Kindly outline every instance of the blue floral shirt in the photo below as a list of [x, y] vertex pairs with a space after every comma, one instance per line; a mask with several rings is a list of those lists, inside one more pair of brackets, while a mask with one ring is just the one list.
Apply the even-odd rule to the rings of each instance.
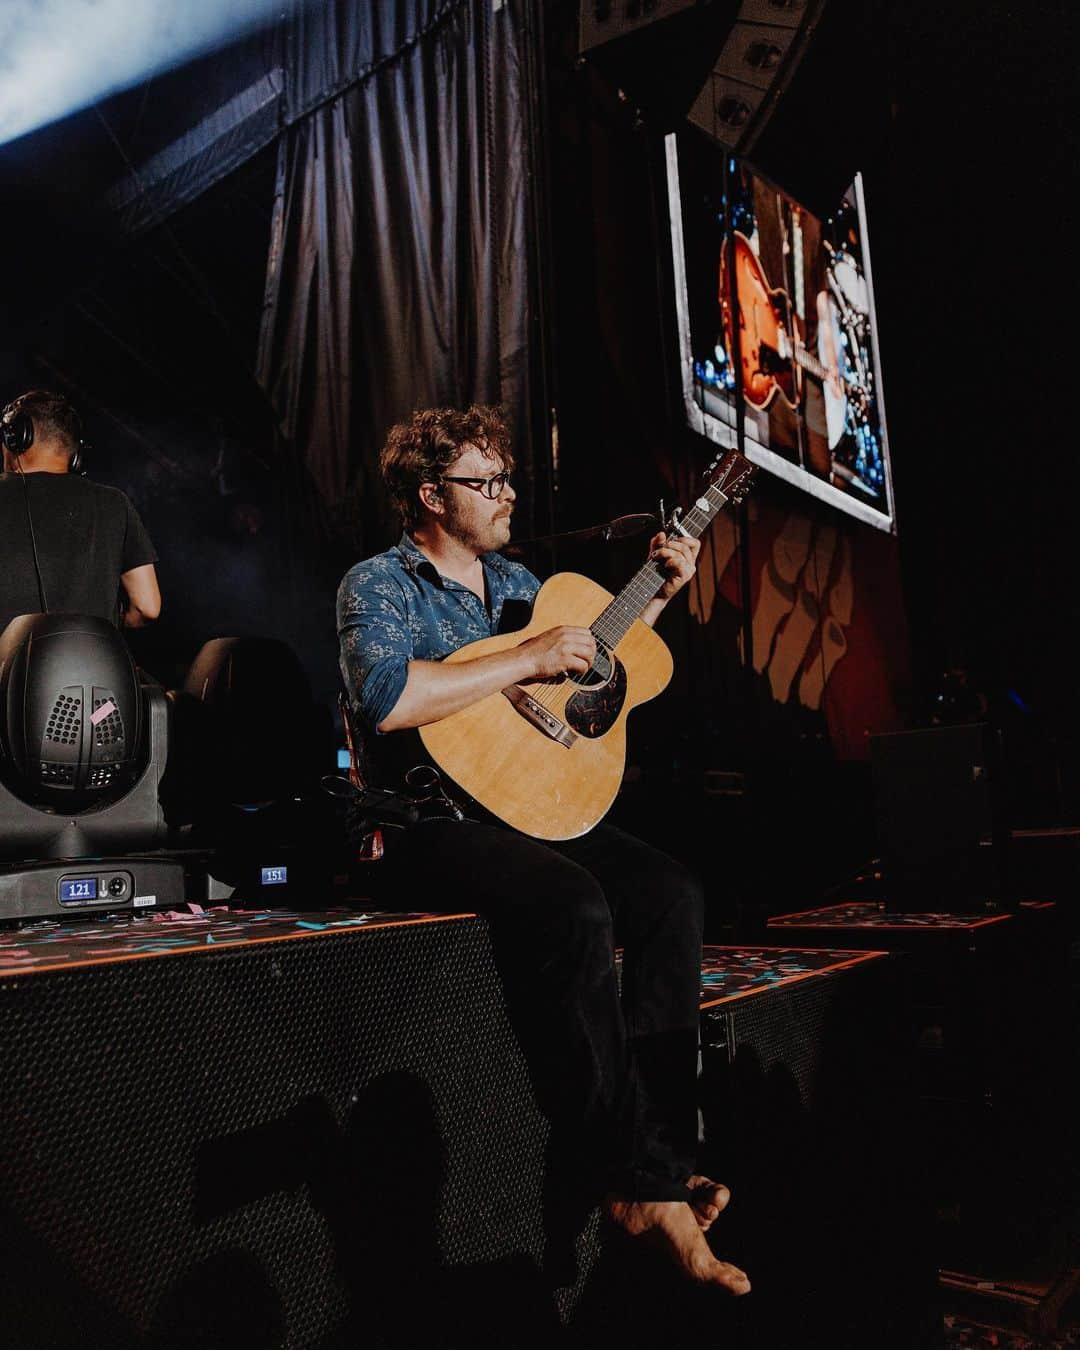
[[465, 644], [523, 626], [541, 582], [525, 567], [494, 552], [481, 555], [486, 585], [487, 604], [468, 588], [441, 575], [406, 532], [395, 547], [353, 566], [341, 581], [337, 598], [337, 620], [340, 648], [340, 668], [359, 729], [370, 742], [379, 723], [390, 713], [405, 688], [409, 660], [440, 660]]

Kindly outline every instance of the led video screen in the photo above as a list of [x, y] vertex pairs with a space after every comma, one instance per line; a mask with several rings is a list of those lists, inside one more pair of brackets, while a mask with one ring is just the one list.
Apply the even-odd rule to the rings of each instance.
[[689, 426], [723, 447], [736, 445], [740, 395], [744, 419], [744, 454], [765, 469], [879, 529], [896, 532], [863, 189], [858, 175], [828, 218], [819, 217], [716, 145], [690, 133], [666, 139], [667, 175], [684, 404]]

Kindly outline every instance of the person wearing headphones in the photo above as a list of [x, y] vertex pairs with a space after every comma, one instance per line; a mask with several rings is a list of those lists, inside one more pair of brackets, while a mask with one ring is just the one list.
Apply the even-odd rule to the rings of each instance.
[[99, 616], [118, 626], [140, 627], [160, 616], [161, 600], [155, 567], [157, 553], [130, 499], [121, 490], [96, 483], [83, 476], [81, 422], [75, 408], [60, 394], [34, 389], [18, 397], [0, 413], [4, 473], [0, 478], [0, 633], [17, 615], [47, 612]]

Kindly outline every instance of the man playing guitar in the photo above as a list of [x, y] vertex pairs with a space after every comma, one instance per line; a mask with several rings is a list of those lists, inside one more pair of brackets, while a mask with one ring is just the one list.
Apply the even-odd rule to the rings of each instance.
[[[557, 1133], [575, 1132], [566, 1155], [586, 1159], [591, 1186], [603, 1193], [604, 1212], [624, 1233], [658, 1243], [692, 1280], [741, 1295], [751, 1287], [743, 1271], [714, 1257], [703, 1235], [730, 1198], [726, 1187], [694, 1173], [698, 1009], [703, 900], [699, 883], [678, 863], [605, 822], [577, 838], [542, 843], [471, 805], [464, 820], [430, 817], [413, 826], [399, 856], [412, 895], [434, 896], [482, 913], [488, 921], [514, 1024], [529, 1060], [537, 1095]], [[400, 787], [396, 774], [417, 745], [416, 730], [524, 681], [554, 683], [589, 671], [597, 645], [590, 628], [560, 625], [502, 650], [450, 663], [443, 659], [466, 644], [520, 626], [541, 585], [529, 571], [498, 553], [508, 542], [515, 495], [510, 478], [513, 462], [506, 425], [496, 409], [424, 410], [391, 431], [381, 457], [383, 476], [406, 529], [396, 547], [352, 567], [340, 585], [337, 608], [342, 670], [368, 773], [382, 787]], [[695, 573], [698, 539], [658, 534], [649, 549], [664, 571], [663, 584], [640, 616], [650, 625]], [[623, 949], [621, 995], [613, 962], [616, 941]]]

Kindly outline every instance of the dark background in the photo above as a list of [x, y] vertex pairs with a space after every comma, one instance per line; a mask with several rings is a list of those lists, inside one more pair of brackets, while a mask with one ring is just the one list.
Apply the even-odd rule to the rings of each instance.
[[[1070, 447], [1077, 433], [1069, 398], [1073, 361], [1068, 335], [1077, 303], [1073, 264], [1077, 175], [1076, 12], [1064, 4], [861, 4], [831, 3], [798, 72], [750, 156], [750, 162], [820, 214], [827, 215], [857, 168], [864, 174], [897, 514], [899, 555], [911, 656], [910, 678], [898, 693], [906, 726], [926, 725], [949, 670], [962, 670], [1007, 736], [1017, 824], [1074, 820], [1078, 809], [1076, 693], [1071, 656], [1077, 601], [1074, 505], [1080, 478]], [[595, 458], [613, 469], [678, 444], [679, 403], [672, 331], [660, 135], [673, 124], [661, 93], [668, 72], [649, 64], [649, 50], [602, 49], [575, 65], [571, 15], [563, 12], [562, 44], [551, 57], [558, 390], [564, 442], [579, 449], [565, 458], [563, 493], [570, 501], [595, 500]], [[625, 482], [604, 486], [625, 510]], [[793, 760], [806, 752], [793, 735]]]
[[[989, 685], [1016, 687], [1042, 706], [1048, 699], [1070, 707], [1072, 682], [1052, 634], [1067, 634], [1073, 612], [1071, 513], [1077, 474], [1067, 447], [1076, 430], [1067, 396], [1073, 361], [1069, 344], [1039, 336], [1056, 312], [1067, 330], [1075, 299], [1073, 198], [1077, 176], [1077, 91], [1069, 72], [1077, 46], [1077, 14], [1065, 4], [855, 5], [827, 5], [825, 23], [750, 160], [810, 207], [826, 214], [857, 167], [864, 171], [903, 561], [914, 652], [927, 679], [947, 659], [967, 661]], [[629, 313], [639, 302], [640, 286], [627, 297], [635, 272], [613, 256], [628, 225], [647, 217], [644, 202], [631, 210], [621, 203], [593, 236], [606, 273], [597, 289]], [[582, 113], [564, 98], [560, 145], [569, 142]], [[624, 162], [611, 165], [612, 178], [624, 192], [632, 152], [622, 143]], [[634, 117], [614, 99], [605, 113], [616, 124]], [[630, 432], [638, 419], [632, 414], [619, 420], [620, 435]], [[562, 363], [564, 386], [579, 363], [571, 358]], [[559, 293], [571, 305], [576, 286], [564, 282]]]
[[[907, 725], [922, 725], [947, 667], [963, 667], [1009, 733], [1028, 824], [1073, 821], [1080, 812], [1072, 629], [1076, 619], [1074, 370], [1078, 16], [1066, 2], [873, 4], [868, 0], [833, 0], [802, 64], [750, 160], [809, 207], [825, 214], [857, 168], [865, 177], [911, 666], [898, 695]], [[96, 235], [82, 207], [92, 183], [114, 179], [122, 167], [115, 141], [92, 109], [0, 150], [5, 281], [0, 298], [0, 394], [6, 399], [33, 382], [63, 386], [86, 411], [94, 475], [130, 491], [159, 548], [167, 617], [136, 641], [138, 658], [167, 684], [176, 684], [204, 639], [225, 632], [270, 631], [297, 646], [320, 700], [332, 704], [337, 680], [331, 597], [344, 568], [388, 539], [326, 533], [298, 465], [282, 456], [267, 403], [252, 378], [276, 168], [273, 144], [134, 244]], [[636, 93], [621, 99], [618, 53], [577, 61], [575, 3], [545, 3], [535, 235], [542, 302], [534, 331], [537, 407], [558, 417], [559, 477], [533, 483], [532, 524], [569, 529], [650, 507], [702, 448], [681, 428], [660, 139], [666, 126], [649, 101], [664, 73], [635, 66]], [[650, 801], [682, 792], [686, 745], [672, 730], [693, 688], [683, 676], [665, 710], [643, 715], [638, 752]], [[791, 727], [788, 738], [770, 738], [766, 767], [792, 793], [832, 764], [820, 728]], [[634, 541], [533, 555], [537, 571], [569, 566], [617, 584], [642, 547]], [[710, 767], [754, 769], [762, 712], [736, 674], [723, 691], [739, 733]], [[846, 777], [849, 842], [824, 867], [835, 872], [872, 847], [864, 768]], [[142, 90], [144, 101], [186, 97], [183, 70]], [[140, 97], [122, 101], [124, 144], [138, 145]], [[692, 640], [674, 614], [668, 632], [677, 653]], [[193, 584], [210, 569], [216, 585]]]

